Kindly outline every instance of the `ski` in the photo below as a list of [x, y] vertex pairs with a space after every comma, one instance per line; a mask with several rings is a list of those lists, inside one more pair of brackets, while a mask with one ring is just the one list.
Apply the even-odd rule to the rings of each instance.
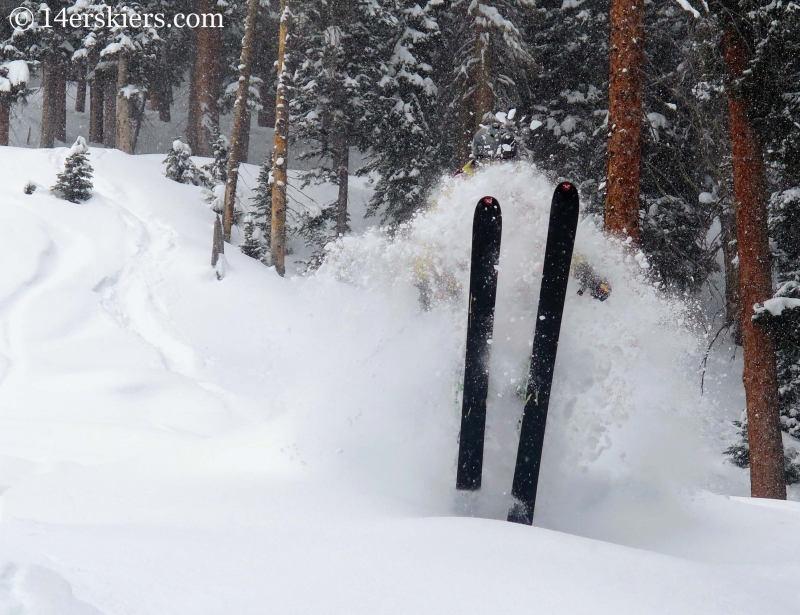
[[508, 514], [508, 522], [532, 524], [551, 388], [561, 324], [579, 213], [579, 199], [577, 191], [571, 183], [563, 182], [555, 190], [552, 201], [539, 301], [526, 397], [520, 433], [520, 438], [511, 495], [516, 499]]
[[469, 298], [469, 307], [463, 391], [462, 412], [456, 485], [458, 490], [478, 490], [481, 485], [487, 397], [488, 393], [490, 348], [493, 328], [502, 224], [501, 210], [498, 201], [492, 197], [488, 196], [481, 199], [476, 206], [473, 222]]

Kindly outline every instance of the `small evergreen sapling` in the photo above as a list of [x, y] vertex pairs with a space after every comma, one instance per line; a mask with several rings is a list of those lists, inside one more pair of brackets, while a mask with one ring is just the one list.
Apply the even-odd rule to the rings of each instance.
[[88, 148], [84, 137], [78, 137], [65, 161], [64, 171], [57, 176], [57, 182], [51, 190], [60, 198], [74, 203], [78, 203], [88, 200], [92, 195], [92, 185], [91, 181], [93, 170], [88, 161]]
[[258, 182], [252, 200], [254, 205], [253, 210], [246, 215], [244, 227], [244, 241], [239, 248], [243, 253], [268, 265], [270, 252], [269, 243], [271, 228], [271, 195], [273, 179], [271, 165], [271, 157], [267, 156], [259, 171]]
[[166, 169], [165, 173], [166, 177], [179, 183], [197, 185], [201, 185], [200, 176], [200, 172], [191, 160], [191, 149], [188, 144], [183, 143], [179, 140], [175, 140], [167, 154], [167, 158], [163, 161], [166, 165]]
[[201, 168], [208, 175], [205, 179], [208, 184], [227, 183], [227, 171], [228, 161], [230, 154], [230, 145], [228, 139], [219, 131], [219, 127], [215, 126], [213, 130], [214, 141], [212, 145], [213, 157], [213, 161]]

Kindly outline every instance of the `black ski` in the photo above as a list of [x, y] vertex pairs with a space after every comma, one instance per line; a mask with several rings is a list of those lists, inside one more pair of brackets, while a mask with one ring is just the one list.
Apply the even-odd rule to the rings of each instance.
[[561, 323], [579, 212], [579, 199], [577, 191], [571, 183], [563, 182], [556, 188], [552, 201], [539, 301], [525, 405], [522, 420], [519, 445], [512, 490], [515, 501], [509, 512], [508, 521], [519, 523], [532, 524], [551, 388]]
[[487, 397], [488, 393], [490, 349], [493, 327], [502, 225], [501, 209], [497, 200], [489, 196], [481, 199], [476, 207], [473, 222], [468, 321], [461, 425], [456, 487], [460, 490], [478, 490], [481, 485]]

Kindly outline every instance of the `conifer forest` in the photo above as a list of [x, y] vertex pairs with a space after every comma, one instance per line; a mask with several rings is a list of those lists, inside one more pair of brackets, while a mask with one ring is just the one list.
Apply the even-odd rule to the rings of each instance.
[[0, 0], [0, 421], [0, 612], [19, 615], [495, 613], [624, 614], [796, 614], [800, 597], [789, 580], [800, 570], [800, 450], [800, 3], [783, 0]]

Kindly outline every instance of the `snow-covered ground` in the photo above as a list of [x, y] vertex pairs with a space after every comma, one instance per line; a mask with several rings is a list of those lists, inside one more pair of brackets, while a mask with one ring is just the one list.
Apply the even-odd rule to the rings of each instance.
[[[0, 156], [0, 427], [0, 613], [87, 615], [218, 614], [535, 613], [569, 615], [797, 613], [800, 566], [800, 503], [749, 500], [746, 473], [725, 464], [721, 455], [741, 407], [740, 375], [723, 354], [711, 356], [706, 395], [700, 395], [699, 363], [707, 343], [686, 306], [662, 300], [642, 276], [644, 262], [604, 239], [589, 219], [581, 223], [576, 246], [613, 282], [613, 295], [603, 303], [568, 292], [535, 524], [532, 528], [505, 523], [521, 400], [516, 395], [529, 349], [552, 186], [529, 167], [501, 166], [449, 185], [433, 210], [393, 237], [367, 227], [333, 247], [326, 264], [314, 277], [285, 279], [229, 247], [227, 275], [220, 283], [209, 265], [213, 218], [198, 189], [164, 179], [161, 155], [135, 156], [93, 148], [96, 196], [77, 206], [48, 193], [67, 151], [2, 148]], [[504, 225], [483, 492], [470, 499], [458, 498], [453, 489], [459, 410], [457, 401], [466, 322], [464, 288], [472, 205], [489, 192], [501, 201]], [[451, 287], [429, 313], [420, 311], [415, 277], [422, 261]], [[30, 197], [21, 189], [31, 179], [40, 186]], [[352, 189], [363, 204], [367, 191], [360, 181]]]

